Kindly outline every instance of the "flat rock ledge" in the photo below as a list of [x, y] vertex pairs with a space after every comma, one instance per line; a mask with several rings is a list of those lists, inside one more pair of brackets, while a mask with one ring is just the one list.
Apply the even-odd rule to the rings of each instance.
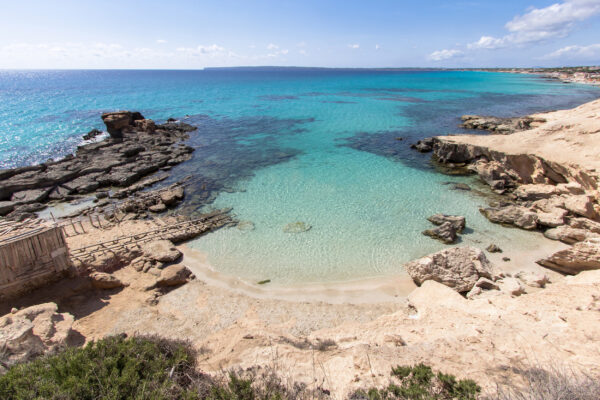
[[468, 115], [463, 115], [461, 118], [462, 122], [460, 126], [465, 129], [486, 130], [498, 134], [509, 134], [530, 129], [546, 121], [545, 120], [528, 117], [524, 117], [502, 118], [490, 116]]
[[[105, 140], [79, 146], [74, 154], [57, 161], [52, 161], [36, 165], [11, 169], [0, 170], [0, 215], [12, 216], [35, 209], [43, 208], [43, 203], [53, 200], [58, 201], [68, 201], [80, 195], [92, 193], [102, 188], [111, 187], [128, 187], [148, 175], [190, 159], [193, 148], [181, 142], [189, 138], [189, 133], [197, 128], [184, 123], [170, 122], [163, 124], [157, 124], [136, 112], [121, 111], [113, 113], [106, 113], [101, 116], [111, 136]], [[165, 197], [166, 202], [173, 200]]]

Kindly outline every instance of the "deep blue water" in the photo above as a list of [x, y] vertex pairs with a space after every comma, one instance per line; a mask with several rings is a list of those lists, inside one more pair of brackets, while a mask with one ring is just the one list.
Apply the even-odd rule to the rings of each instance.
[[[427, 157], [409, 149], [409, 144], [423, 137], [457, 132], [461, 114], [482, 114], [512, 116], [575, 106], [600, 96], [599, 88], [545, 80], [534, 76], [479, 72], [420, 71], [406, 72], [313, 70], [255, 71], [215, 70], [203, 71], [0, 71], [0, 167], [14, 167], [61, 157], [73, 151], [83, 135], [92, 128], [103, 128], [100, 112], [121, 109], [136, 110], [158, 121], [174, 116], [199, 127], [188, 142], [197, 149], [192, 160], [174, 168], [172, 181], [191, 174], [193, 179], [181, 211], [192, 214], [210, 207], [233, 207], [238, 218], [248, 222], [240, 228], [226, 229], [194, 241], [193, 246], [206, 253], [211, 264], [217, 269], [249, 279], [269, 278], [281, 282], [344, 279], [397, 272], [404, 261], [444, 247], [419, 233], [430, 226], [424, 217], [437, 212], [465, 214], [475, 233], [463, 237], [463, 242], [485, 246], [489, 240], [525, 245], [529, 236], [489, 224], [476, 210], [484, 200], [473, 193], [451, 191], [444, 181], [471, 181], [467, 178], [450, 178], [435, 172]], [[284, 225], [301, 221], [313, 227], [305, 233], [291, 234], [283, 231]]]

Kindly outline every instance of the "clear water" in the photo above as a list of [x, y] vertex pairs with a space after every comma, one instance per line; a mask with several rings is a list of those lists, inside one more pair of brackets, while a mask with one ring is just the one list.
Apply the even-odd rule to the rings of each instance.
[[[72, 151], [86, 130], [103, 127], [99, 115], [103, 111], [119, 109], [137, 110], [158, 121], [175, 116], [199, 127], [188, 142], [197, 149], [192, 160], [174, 168], [170, 181], [193, 175], [181, 212], [192, 214], [212, 208], [232, 207], [243, 228], [224, 229], [196, 240], [190, 245], [208, 254], [209, 263], [217, 270], [251, 280], [270, 279], [280, 284], [316, 281], [342, 280], [397, 273], [405, 261], [442, 249], [444, 245], [420, 234], [431, 225], [424, 218], [438, 212], [466, 215], [469, 229], [461, 241], [485, 248], [491, 241], [510, 248], [521, 249], [538, 246], [533, 234], [491, 224], [477, 212], [487, 199], [476, 190], [469, 192], [452, 190], [448, 182], [466, 182], [482, 190], [474, 178], [445, 176], [435, 171], [427, 156], [409, 150], [409, 144], [426, 136], [458, 132], [459, 115], [467, 113], [509, 116], [572, 106], [600, 97], [598, 88], [556, 82], [525, 75], [467, 72], [292, 71], [8, 71], [0, 72], [0, 167], [12, 167], [59, 157]], [[285, 225], [302, 221], [312, 229], [301, 233], [286, 233]]]

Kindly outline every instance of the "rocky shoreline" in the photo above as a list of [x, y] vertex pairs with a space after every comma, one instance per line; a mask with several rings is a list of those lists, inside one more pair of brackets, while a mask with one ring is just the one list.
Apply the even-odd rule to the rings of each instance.
[[[64, 202], [95, 194], [98, 199], [104, 199], [109, 197], [122, 198], [166, 178], [171, 167], [189, 159], [194, 149], [182, 142], [189, 138], [189, 132], [196, 130], [194, 126], [172, 120], [162, 124], [155, 124], [153, 120], [146, 119], [138, 112], [121, 111], [103, 114], [102, 118], [111, 137], [104, 140], [79, 146], [74, 154], [57, 161], [51, 161], [36, 165], [10, 169], [0, 170], [0, 215], [13, 219], [23, 219], [32, 216], [33, 212], [43, 209], [50, 202]], [[144, 184], [138, 184], [142, 179], [161, 170], [161, 175], [146, 180]]]
[[[569, 129], [590, 142], [584, 144], [593, 147], [597, 144], [587, 138], [596, 132], [593, 124], [588, 121], [597, 117], [600, 102], [596, 101], [580, 107], [582, 124], [577, 125], [577, 119], [556, 125], [562, 114], [557, 116], [552, 113], [516, 118], [502, 118], [475, 116], [463, 116], [463, 129], [483, 129], [490, 132], [487, 138], [473, 135], [441, 136], [425, 139], [413, 146], [421, 152], [432, 152], [434, 160], [448, 167], [465, 169], [476, 174], [497, 193], [502, 194], [505, 200], [493, 203], [479, 211], [492, 222], [513, 226], [521, 229], [541, 231], [548, 238], [572, 245], [569, 249], [559, 251], [549, 257], [538, 260], [538, 264], [562, 273], [573, 274], [586, 270], [600, 268], [600, 210], [599, 197], [600, 175], [594, 165], [587, 165], [584, 153], [579, 163], [557, 160], [551, 151], [536, 152], [536, 141], [548, 141], [548, 135], [553, 134], [567, 123]], [[534, 145], [520, 149], [516, 145], [512, 152], [504, 150], [514, 142], [518, 143], [524, 137]], [[556, 139], [559, 154], [561, 142], [580, 139], [563, 135]]]

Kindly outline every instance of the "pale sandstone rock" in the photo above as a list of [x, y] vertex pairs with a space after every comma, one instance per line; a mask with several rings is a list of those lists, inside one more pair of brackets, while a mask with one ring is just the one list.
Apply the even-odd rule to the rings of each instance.
[[100, 289], [108, 289], [119, 288], [125, 286], [119, 279], [112, 275], [107, 273], [99, 272], [95, 272], [90, 275], [91, 282], [93, 287]]
[[408, 263], [404, 266], [406, 271], [416, 283], [420, 285], [429, 280], [434, 280], [454, 289], [460, 293], [468, 292], [482, 276], [493, 280], [493, 266], [487, 259], [482, 251], [478, 249], [470, 247], [455, 247], [438, 252]]
[[600, 269], [596, 270], [592, 270], [584, 271], [572, 276], [567, 276], [565, 280], [568, 285], [595, 285], [600, 284]]
[[506, 224], [512, 224], [527, 230], [534, 230], [537, 226], [538, 216], [536, 213], [525, 207], [516, 205], [508, 205], [504, 206], [484, 208], [480, 209], [481, 213], [492, 222]]
[[517, 197], [523, 200], [534, 200], [547, 199], [551, 197], [556, 195], [561, 194], [560, 188], [554, 185], [542, 184], [529, 184], [520, 186], [513, 192]]
[[3, 365], [8, 366], [27, 361], [41, 355], [54, 352], [66, 346], [71, 333], [74, 317], [68, 313], [58, 313], [58, 307], [54, 302], [37, 305], [0, 317], [0, 356], [0, 373]]
[[516, 278], [507, 277], [502, 279], [500, 287], [500, 291], [506, 292], [513, 296], [519, 296], [522, 294], [526, 293], [524, 288], [521, 284]]
[[557, 185], [557, 188], [563, 193], [568, 193], [576, 195], [584, 194], [585, 193], [585, 189], [578, 183], [574, 182], [571, 182], [567, 183], [562, 183]]
[[500, 288], [496, 283], [489, 279], [482, 277], [475, 283], [475, 286], [480, 288], [484, 290], [499, 290]]
[[146, 244], [141, 247], [143, 251], [145, 256], [152, 260], [163, 262], [172, 262], [178, 259], [182, 254], [173, 244], [173, 243], [167, 240], [158, 240]]
[[184, 189], [181, 187], [177, 187], [172, 189], [166, 190], [160, 193], [160, 197], [162, 202], [167, 206], [171, 206], [183, 199], [184, 195]]
[[600, 269], [600, 239], [595, 238], [576, 243], [570, 248], [557, 252], [546, 258], [536, 261], [539, 265], [568, 274], [575, 274], [587, 270]]
[[565, 199], [565, 205], [566, 209], [577, 215], [579, 215], [587, 218], [594, 219], [598, 216], [594, 208], [594, 199], [592, 196], [584, 195], [579, 195], [575, 196], [571, 196]]
[[536, 210], [540, 210], [544, 212], [551, 213], [556, 209], [565, 209], [564, 203], [566, 198], [559, 196], [555, 196], [548, 199], [542, 199], [532, 202], [532, 208]]
[[520, 271], [515, 276], [524, 283], [529, 286], [533, 287], [544, 288], [546, 284], [550, 282], [549, 278], [546, 274], [542, 272]]
[[451, 222], [444, 222], [439, 226], [435, 228], [426, 230], [421, 233], [425, 235], [439, 240], [447, 244], [450, 244], [455, 242], [457, 238], [457, 230]]
[[156, 283], [157, 286], [162, 287], [173, 286], [177, 286], [186, 283], [188, 278], [191, 274], [191, 271], [184, 265], [179, 264], [169, 266], [162, 270], [159, 278]]
[[165, 204], [161, 202], [158, 203], [149, 207], [148, 206], [148, 210], [154, 213], [160, 213], [166, 211], [167, 208]]
[[537, 221], [539, 225], [550, 227], [557, 227], [565, 224], [565, 219], [566, 215], [567, 217], [568, 211], [560, 208], [555, 208], [548, 212], [537, 212]]
[[583, 229], [590, 231], [594, 233], [600, 233], [600, 223], [591, 220], [586, 218], [569, 218], [567, 222], [568, 225], [574, 228]]
[[447, 222], [451, 223], [454, 228], [457, 232], [461, 232], [465, 228], [466, 224], [466, 220], [464, 216], [449, 215], [443, 214], [435, 214], [427, 218], [430, 222], [436, 225], [441, 225]]
[[600, 238], [600, 234], [591, 232], [584, 229], [579, 229], [570, 227], [566, 225], [562, 225], [544, 232], [544, 236], [550, 239], [554, 240], [558, 240], [568, 244], [572, 244], [583, 241], [590, 238]]

